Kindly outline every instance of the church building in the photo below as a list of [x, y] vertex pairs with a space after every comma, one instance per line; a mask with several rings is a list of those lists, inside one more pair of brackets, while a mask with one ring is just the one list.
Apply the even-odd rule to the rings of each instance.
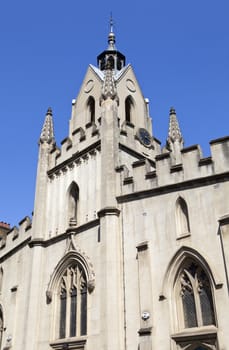
[[52, 111], [48, 109], [40, 136], [33, 218], [26, 216], [17, 226], [10, 228], [3, 225], [0, 243], [0, 350], [166, 350], [229, 350], [229, 136], [210, 141], [211, 157], [204, 158], [198, 145], [185, 147], [175, 110], [170, 108], [168, 136], [165, 147], [161, 147], [160, 141], [153, 135], [148, 101], [143, 95], [131, 65], [126, 64], [125, 56], [117, 50], [113, 29], [111, 24], [107, 49], [97, 56], [97, 66], [89, 65], [77, 98], [73, 100], [68, 135], [58, 148], [55, 140]]

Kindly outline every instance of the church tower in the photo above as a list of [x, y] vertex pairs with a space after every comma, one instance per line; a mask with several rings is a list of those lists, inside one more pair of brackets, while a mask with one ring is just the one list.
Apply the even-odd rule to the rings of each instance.
[[153, 134], [148, 100], [143, 95], [131, 65], [126, 63], [126, 57], [116, 49], [116, 38], [111, 23], [107, 49], [97, 56], [97, 66], [89, 65], [77, 97], [73, 100], [68, 134], [58, 148], [54, 135], [54, 117], [49, 107], [40, 136], [33, 219], [27, 216], [0, 238], [0, 349], [31, 350], [95, 350], [154, 350], [212, 350], [227, 349], [229, 342], [228, 330], [229, 318], [227, 311], [229, 304], [229, 178], [229, 136], [210, 141], [211, 157], [204, 158], [198, 145], [184, 147], [184, 141], [174, 107], [170, 109], [168, 136], [164, 148]]
[[[57, 148], [54, 137], [52, 113], [50, 108], [47, 113], [39, 142], [39, 155], [32, 237], [31, 245], [34, 251], [34, 271], [32, 275], [43, 275], [44, 265], [50, 260], [53, 270], [47, 289], [48, 305], [54, 318], [60, 319], [51, 328], [51, 347], [61, 349], [64, 345], [74, 348], [79, 346], [77, 336], [82, 337], [91, 331], [93, 342], [88, 338], [84, 345], [89, 349], [95, 346], [100, 348], [125, 349], [125, 315], [123, 243], [122, 220], [120, 213], [120, 206], [117, 201], [124, 173], [131, 183], [132, 163], [140, 164], [145, 162], [148, 171], [154, 168], [154, 158], [159, 148], [159, 143], [153, 139], [152, 132], [151, 119], [149, 115], [148, 101], [144, 98], [131, 66], [125, 64], [125, 56], [116, 49], [114, 31], [111, 23], [107, 49], [100, 54], [97, 59], [98, 66], [89, 66], [78, 96], [73, 102], [68, 136], [61, 143], [61, 149]], [[82, 302], [82, 294], [78, 301], [76, 315], [72, 315], [72, 290], [69, 296], [67, 284], [73, 288], [74, 282], [78, 298], [77, 279], [79, 274], [85, 274], [83, 278], [86, 290], [87, 298], [84, 302], [91, 305], [93, 318], [83, 319], [82, 310], [78, 311]], [[66, 271], [58, 272], [58, 263], [62, 258]], [[35, 284], [33, 293], [39, 301], [41, 293]], [[62, 288], [55, 274], [64, 274]], [[64, 248], [59, 248], [54, 255], [53, 248], [54, 241]], [[58, 303], [56, 293], [62, 298], [63, 293], [65, 302]], [[30, 320], [34, 319], [34, 309], [33, 309]], [[44, 252], [41, 247], [46, 246], [50, 242]], [[70, 259], [68, 264], [67, 255]]]

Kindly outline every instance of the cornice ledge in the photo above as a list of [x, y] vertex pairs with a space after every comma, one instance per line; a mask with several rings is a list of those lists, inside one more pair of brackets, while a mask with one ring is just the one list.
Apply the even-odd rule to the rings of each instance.
[[72, 233], [77, 234], [87, 230], [88, 229], [89, 229], [98, 225], [99, 225], [99, 221], [97, 217], [96, 219], [93, 220], [85, 223], [79, 226], [73, 227], [69, 227], [66, 231], [67, 234], [71, 234]]
[[120, 210], [118, 208], [114, 207], [108, 207], [110, 206], [103, 208], [99, 211], [98, 210], [97, 214], [99, 218], [109, 215], [114, 215], [119, 216], [120, 212]]
[[157, 160], [155, 161], [158, 161], [166, 159], [170, 157], [170, 152], [166, 152], [161, 154], [156, 155], [155, 159]]
[[28, 244], [30, 248], [34, 247], [35, 246], [44, 246], [45, 244], [45, 242], [43, 238], [35, 238], [31, 240]]
[[70, 158], [64, 161], [47, 171], [47, 175], [50, 176], [56, 172], [60, 170], [69, 164], [79, 159], [89, 152], [94, 149], [99, 149], [100, 145], [101, 147], [101, 142], [102, 141], [98, 140], [97, 141], [90, 145], [84, 149], [80, 151], [75, 152]]
[[187, 329], [177, 333], [171, 335], [171, 338], [175, 340], [177, 342], [195, 340], [196, 338], [201, 339], [215, 339], [215, 338], [217, 334], [217, 328], [213, 325], [209, 326], [205, 326], [196, 328], [196, 327], [189, 329]]
[[29, 242], [29, 247], [32, 248], [36, 246], [41, 246], [46, 248], [52, 244], [54, 244], [65, 239], [71, 235], [72, 234], [78, 234], [87, 230], [94, 227], [99, 225], [99, 219], [97, 218], [93, 220], [79, 226], [73, 228], [69, 228], [64, 232], [56, 236], [50, 238], [46, 240], [41, 238], [34, 239]]
[[188, 147], [183, 148], [181, 151], [181, 153], [187, 153], [193, 151], [199, 150], [199, 145], [197, 144], [193, 145], [192, 145]]
[[148, 249], [148, 241], [146, 241], [139, 243], [136, 247], [137, 251], [139, 252], [144, 251]]
[[58, 350], [69, 349], [84, 349], [85, 345], [87, 340], [86, 337], [81, 337], [76, 339], [72, 338], [71, 339], [69, 338], [63, 339], [51, 342], [50, 341], [50, 346], [54, 349]]
[[226, 137], [223, 137], [216, 139], [210, 141], [209, 144], [211, 145], [220, 143], [229, 141], [229, 136], [224, 136]]
[[224, 225], [228, 225], [229, 223], [229, 214], [225, 215], [219, 218], [218, 223], [219, 221], [220, 226]]
[[184, 190], [192, 188], [197, 188], [201, 186], [206, 186], [220, 182], [224, 182], [229, 180], [229, 171], [227, 171], [222, 173], [214, 174], [207, 176], [190, 179], [184, 181], [167, 184], [153, 188], [121, 195], [116, 196], [118, 203], [123, 203], [138, 200], [145, 198], [166, 194], [175, 191], [180, 190]]
[[24, 240], [14, 247], [9, 250], [5, 252], [4, 253], [0, 258], [0, 263], [1, 263], [9, 257], [16, 253], [18, 251], [27, 245], [31, 239], [31, 236], [30, 236]]
[[142, 160], [147, 159], [154, 168], [155, 166], [155, 161], [149, 157], [145, 156], [141, 153], [140, 153], [133, 149], [122, 143], [119, 143], [119, 149], [122, 150], [136, 158], [137, 158], [137, 162], [138, 160]]
[[138, 334], [139, 332], [139, 336], [147, 336], [151, 335], [152, 331], [152, 327], [145, 327], [140, 329], [139, 328]]

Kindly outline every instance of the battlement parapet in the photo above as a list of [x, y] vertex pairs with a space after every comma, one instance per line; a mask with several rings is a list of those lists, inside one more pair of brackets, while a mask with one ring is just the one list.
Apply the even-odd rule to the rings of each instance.
[[[132, 163], [132, 169], [128, 169], [128, 171], [123, 172], [122, 191], [123, 194], [155, 188], [199, 179], [229, 172], [229, 137], [224, 137], [210, 142], [211, 156], [203, 158], [200, 146], [196, 145], [184, 148], [180, 152], [181, 157], [177, 157], [170, 151], [159, 154], [155, 157], [155, 166], [146, 159], [139, 160]], [[177, 159], [181, 160], [181, 162], [177, 163]]]
[[54, 145], [50, 152], [50, 169], [65, 161], [70, 157], [77, 152], [81, 152], [85, 148], [89, 147], [91, 143], [92, 137], [96, 142], [99, 138], [99, 129], [95, 123], [88, 123], [84, 128], [80, 127], [74, 130], [71, 135], [65, 138], [61, 142], [61, 149]]
[[227, 137], [220, 138], [210, 141], [210, 145], [212, 157], [214, 164], [215, 172], [217, 173], [227, 171], [229, 168], [229, 136], [225, 136]]
[[3, 252], [5, 255], [5, 251], [9, 251], [11, 250], [20, 244], [27, 238], [30, 236], [32, 225], [32, 221], [30, 217], [27, 216], [21, 220], [18, 225], [18, 226], [19, 227], [15, 226], [6, 231], [0, 238], [0, 250], [2, 256]]
[[8, 223], [1, 221], [0, 224], [0, 230], [3, 230], [1, 229], [5, 230], [9, 230], [10, 229], [10, 225]]

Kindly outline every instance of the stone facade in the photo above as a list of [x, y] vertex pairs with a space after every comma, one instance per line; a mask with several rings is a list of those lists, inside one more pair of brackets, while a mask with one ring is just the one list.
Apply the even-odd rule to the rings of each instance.
[[0, 319], [1, 349], [30, 350], [64, 349], [139, 350], [159, 349], [164, 350], [229, 350], [228, 316], [229, 302], [229, 136], [210, 142], [212, 156], [203, 159], [199, 145], [185, 148], [174, 108], [170, 110], [169, 130], [166, 146], [162, 149], [159, 141], [152, 135], [151, 119], [149, 115], [148, 100], [144, 98], [131, 66], [125, 64], [125, 57], [115, 48], [115, 35], [111, 29], [108, 39], [108, 48], [98, 56], [98, 67], [89, 66], [77, 99], [72, 101], [72, 111], [68, 137], [63, 140], [59, 150], [54, 139], [52, 110], [48, 108], [40, 139], [35, 201], [33, 218], [26, 217], [15, 227], [1, 237], [0, 274]]

